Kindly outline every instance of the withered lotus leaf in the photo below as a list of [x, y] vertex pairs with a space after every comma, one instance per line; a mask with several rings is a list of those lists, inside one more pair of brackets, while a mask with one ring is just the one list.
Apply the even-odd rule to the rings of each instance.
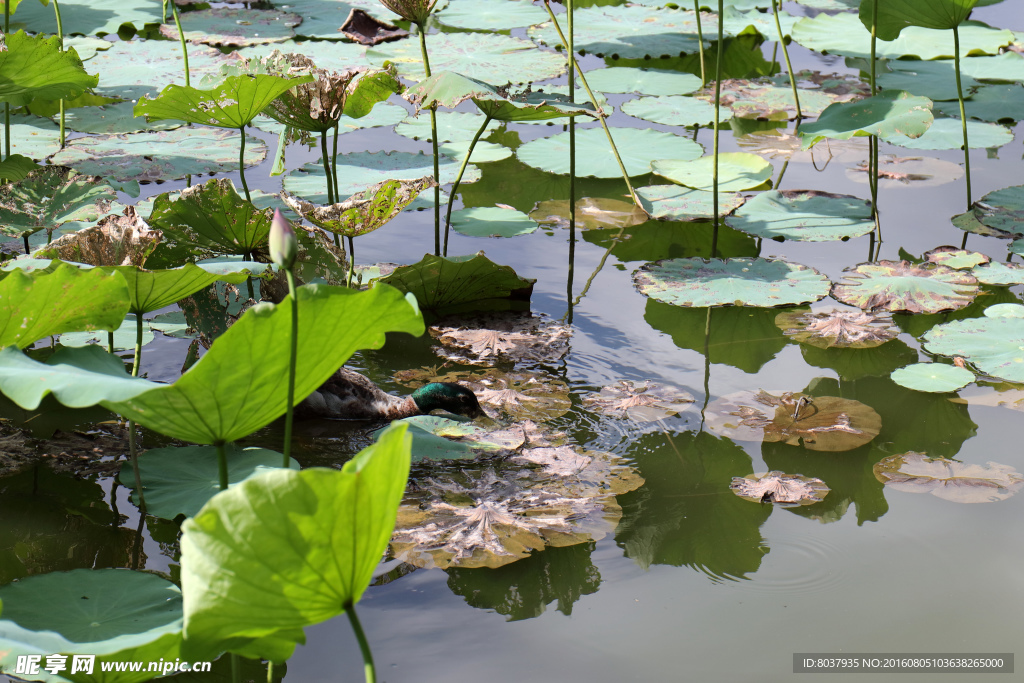
[[907, 261], [883, 261], [864, 263], [844, 270], [845, 281], [834, 284], [832, 288], [832, 296], [843, 303], [870, 311], [882, 310], [891, 312], [932, 313], [963, 308], [972, 302], [979, 291], [977, 279], [971, 274], [933, 263], [913, 264]]
[[133, 205], [124, 209], [123, 215], [110, 215], [95, 225], [73, 233], [65, 234], [42, 249], [37, 255], [100, 266], [144, 265], [147, 258], [162, 239], [162, 231], [150, 228], [141, 218]]
[[787, 311], [776, 315], [775, 323], [787, 335], [799, 342], [820, 348], [870, 348], [879, 346], [898, 336], [899, 330], [893, 326], [890, 315], [836, 309], [828, 311], [814, 312], [805, 310]]
[[523, 360], [546, 361], [557, 360], [567, 352], [571, 328], [543, 317], [517, 314], [492, 314], [459, 319], [456, 324], [431, 326], [429, 333], [442, 344], [437, 353], [450, 360], [473, 364], [492, 365], [501, 361], [512, 362]]
[[615, 384], [604, 387], [597, 393], [584, 398], [584, 404], [601, 412], [621, 418], [628, 418], [641, 422], [647, 422], [659, 420], [675, 415], [687, 409], [694, 401], [692, 394], [678, 387], [649, 380], [639, 381], [622, 380]]
[[945, 500], [961, 503], [980, 503], [1001, 501], [1013, 496], [1024, 487], [1024, 476], [1009, 466], [991, 462], [986, 465], [964, 463], [940, 457], [932, 458], [923, 453], [910, 452], [887, 457], [872, 467], [875, 477], [889, 488], [912, 493], [929, 493]]
[[789, 474], [778, 471], [770, 471], [766, 473], [759, 473], [733, 478], [730, 488], [737, 496], [756, 502], [768, 502], [792, 505], [810, 505], [822, 501], [830, 490], [822, 480], [797, 474]]

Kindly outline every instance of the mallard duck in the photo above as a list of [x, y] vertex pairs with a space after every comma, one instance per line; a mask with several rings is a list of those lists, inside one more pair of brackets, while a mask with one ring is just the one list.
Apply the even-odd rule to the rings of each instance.
[[440, 409], [461, 415], [476, 417], [484, 415], [476, 396], [471, 390], [456, 383], [444, 382], [435, 382], [424, 385], [405, 398], [386, 393], [365, 376], [349, 369], [342, 367], [316, 390], [295, 407], [295, 416], [299, 418], [327, 417], [334, 418], [370, 420], [391, 420], [429, 413], [433, 410]]

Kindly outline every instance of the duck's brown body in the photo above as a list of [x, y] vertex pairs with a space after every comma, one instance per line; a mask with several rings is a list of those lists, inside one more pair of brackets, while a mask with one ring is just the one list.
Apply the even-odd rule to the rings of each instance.
[[382, 390], [366, 377], [349, 369], [342, 367], [315, 391], [295, 407], [295, 417], [301, 419], [320, 417], [367, 420], [392, 420], [422, 414], [412, 397], [400, 397], [388, 394]]

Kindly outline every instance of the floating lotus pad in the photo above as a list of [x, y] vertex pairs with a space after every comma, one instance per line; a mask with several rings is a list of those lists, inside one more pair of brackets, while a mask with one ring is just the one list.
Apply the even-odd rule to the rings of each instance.
[[[1022, 232], [1008, 232], [1004, 230], [990, 227], [986, 225], [978, 220], [978, 209], [973, 209], [970, 211], [956, 215], [951, 218], [951, 223], [956, 227], [966, 232], [985, 236], [989, 236], [1012, 240], [1024, 233], [1024, 227], [1022, 227]], [[1013, 245], [1015, 242], [1010, 246], [1010, 253], [1016, 253]]]
[[526, 0], [451, 0], [443, 10], [437, 12], [436, 17], [440, 23], [453, 27], [481, 31], [506, 31], [515, 28], [522, 28], [542, 23], [548, 19], [547, 12]]
[[452, 212], [451, 225], [455, 231], [465, 235], [477, 237], [512, 237], [534, 232], [539, 225], [527, 215], [513, 208], [501, 207], [473, 207]]
[[977, 266], [989, 263], [991, 259], [986, 255], [979, 252], [970, 251], [950, 246], [943, 246], [927, 251], [922, 255], [927, 261], [959, 270], [969, 270]]
[[[591, 53], [616, 59], [638, 59], [654, 57], [679, 57], [699, 50], [696, 18], [693, 12], [637, 6], [601, 6], [578, 9], [574, 14], [574, 49], [581, 53]], [[543, 44], [554, 47], [560, 44], [557, 31], [549, 23], [527, 30], [530, 37]]]
[[[413, 460], [430, 459], [463, 459], [474, 455], [466, 453], [486, 454], [509, 453], [523, 446], [526, 441], [525, 429], [514, 425], [510, 428], [504, 429], [489, 430], [465, 420], [432, 415], [420, 415], [406, 418], [400, 421], [410, 425], [413, 437]], [[444, 441], [439, 443], [436, 439], [426, 439], [425, 435], [414, 432], [421, 431]], [[383, 429], [375, 433], [379, 435], [383, 433]], [[453, 451], [449, 446], [455, 446]]]
[[586, 76], [588, 83], [594, 91], [608, 93], [637, 93], [643, 95], [658, 96], [679, 95], [694, 92], [702, 86], [700, 78], [692, 74], [666, 70], [625, 67], [606, 67], [586, 72]]
[[975, 380], [974, 374], [965, 368], [939, 363], [917, 363], [896, 370], [891, 375], [891, 379], [897, 384], [916, 391], [939, 393], [953, 392], [963, 388]]
[[[645, 120], [666, 125], [687, 126], [714, 126], [715, 108], [712, 104], [693, 97], [682, 95], [667, 95], [669, 96], [642, 97], [625, 102], [621, 107], [623, 113]], [[727, 107], [720, 107], [719, 122], [725, 122], [733, 116], [731, 110]]]
[[568, 343], [572, 333], [571, 328], [543, 317], [512, 313], [475, 316], [430, 327], [428, 332], [443, 345], [436, 351], [446, 358], [457, 362], [479, 365], [494, 365], [501, 361], [554, 361], [562, 357], [569, 349]]
[[697, 307], [734, 305], [764, 307], [794, 305], [816, 301], [827, 295], [830, 284], [829, 279], [815, 269], [781, 260], [757, 258], [712, 259], [694, 258], [680, 258], [653, 262], [645, 265], [633, 273], [634, 286], [644, 295], [677, 306]]
[[[162, 40], [133, 40], [117, 42], [108, 50], [99, 53], [90, 61], [89, 70], [97, 70], [103, 75], [95, 91], [104, 95], [113, 95], [133, 99], [157, 92], [170, 82], [184, 82], [184, 65], [180, 43]], [[233, 55], [225, 55], [215, 48], [191, 46], [188, 51], [190, 75], [193, 83], [207, 76], [215, 77], [219, 75], [221, 66], [235, 63], [238, 59]]]
[[[960, 179], [964, 174], [964, 170], [959, 164], [932, 157], [898, 157], [891, 155], [882, 155], [879, 159], [879, 186], [884, 189], [913, 183], [916, 187], [929, 187], [945, 184]], [[846, 177], [856, 182], [868, 185], [869, 179], [867, 163], [863, 162], [855, 167], [846, 167]]]
[[[82, 173], [112, 178], [122, 181], [152, 181], [182, 179], [185, 175], [238, 170], [239, 134], [237, 130], [199, 127], [183, 128], [173, 130], [110, 136], [77, 138], [69, 141], [64, 149], [51, 157], [52, 163], [69, 166]], [[246, 136], [245, 166], [260, 164], [266, 156], [267, 148], [260, 139]]]
[[563, 445], [555, 447], [544, 447], [525, 449], [511, 458], [511, 462], [524, 464], [536, 467], [520, 473], [520, 477], [539, 484], [570, 491], [575, 496], [601, 497], [609, 494], [616, 495], [639, 489], [645, 481], [626, 460], [606, 452], [584, 450], [578, 446]]
[[951, 357], [960, 356], [965, 358], [982, 372], [1013, 382], [1024, 382], [1024, 319], [1013, 317], [984, 317], [960, 320], [938, 325], [929, 330], [922, 339], [927, 351]]
[[891, 316], [870, 314], [860, 311], [849, 311], [834, 309], [827, 312], [795, 311], [784, 311], [776, 316], [775, 323], [787, 335], [799, 342], [823, 349], [836, 348], [863, 349], [877, 347], [897, 337], [900, 331], [892, 325]]
[[[722, 82], [719, 102], [736, 116], [777, 120], [796, 118], [796, 106], [791, 86], [776, 83], [770, 79], [729, 79]], [[836, 102], [854, 99], [854, 94], [835, 95], [821, 91], [802, 88], [799, 91], [801, 110], [805, 116], [813, 116], [819, 114], [830, 105]], [[713, 103], [714, 93], [712, 88], [698, 95], [702, 101]]]
[[984, 313], [986, 317], [997, 318], [1001, 317], [1024, 318], [1024, 305], [1018, 304], [1004, 303], [991, 306], [985, 309]]
[[1000, 189], [987, 194], [975, 203], [973, 210], [974, 217], [981, 223], [986, 226], [1002, 232], [1002, 235], [1019, 235], [1024, 233], [1024, 184]]
[[[576, 229], [586, 230], [628, 227], [648, 222], [649, 217], [632, 202], [603, 197], [585, 197], [576, 201], [575, 210]], [[569, 228], [570, 213], [568, 200], [546, 200], [538, 203], [529, 214], [531, 219], [546, 227]]]
[[38, 161], [42, 160], [60, 149], [59, 140], [59, 130], [56, 124], [48, 119], [36, 116], [27, 116], [12, 114], [11, 119], [11, 146], [12, 154], [17, 154]]
[[855, 449], [871, 441], [881, 430], [881, 419], [877, 412], [869, 406], [850, 399], [826, 396], [812, 397], [797, 393], [770, 393], [762, 390], [737, 392], [714, 400], [704, 412], [706, 423], [710, 430], [727, 438], [745, 441], [783, 442], [792, 445], [801, 445], [810, 450], [838, 452]]
[[[910, 138], [900, 133], [884, 136], [884, 142], [909, 149], [942, 150], [962, 149], [963, 145], [962, 123], [959, 119], [945, 118], [936, 118], [926, 132], [918, 138]], [[967, 126], [970, 149], [989, 148], [998, 148], [1013, 141], [1013, 133], [1004, 126], [994, 124], [969, 121]]]
[[841, 302], [870, 311], [884, 310], [891, 312], [932, 313], [963, 308], [972, 302], [979, 291], [976, 278], [969, 274], [943, 266], [926, 263], [917, 265], [904, 261], [883, 261], [867, 263], [843, 270], [845, 282], [837, 282], [832, 289], [832, 296]]
[[110, 214], [94, 225], [62, 236], [36, 251], [37, 256], [45, 255], [63, 260], [100, 266], [136, 265], [141, 268], [163, 237], [162, 231], [151, 229], [141, 218], [134, 207], [124, 207], [122, 215]]
[[[480, 113], [439, 111], [436, 115], [437, 131], [439, 142], [461, 141], [469, 141], [473, 139], [480, 127], [484, 122], [485, 116]], [[395, 132], [402, 136], [416, 140], [431, 141], [431, 126], [430, 115], [425, 111], [421, 115], [407, 118], [396, 126]], [[489, 123], [484, 133], [484, 137], [502, 125], [500, 121], [494, 120]]]
[[760, 503], [768, 502], [786, 505], [812, 505], [822, 501], [831, 490], [822, 480], [797, 474], [787, 474], [776, 470], [765, 473], [759, 473], [733, 478], [730, 488], [735, 494], [747, 500]]
[[92, 107], [84, 107], [71, 109], [66, 112], [65, 123], [67, 128], [78, 132], [104, 135], [175, 129], [186, 124], [183, 120], [164, 120], [148, 122], [144, 116], [135, 116], [134, 111], [134, 102], [126, 101], [114, 104]]
[[[741, 152], [719, 153], [718, 160], [718, 192], [730, 192], [746, 190], [758, 187], [768, 181], [773, 173], [773, 166], [760, 156]], [[652, 163], [652, 168], [654, 172], [675, 182], [692, 188], [710, 191], [713, 187], [712, 174], [714, 165], [712, 155], [689, 161], [683, 161], [662, 157]]]
[[[652, 162], [657, 159], [694, 160], [703, 154], [702, 146], [682, 136], [650, 129], [611, 127], [611, 133], [629, 176], [645, 175], [652, 171]], [[586, 159], [586, 163], [577, 164], [576, 176], [587, 177], [610, 178], [621, 177], [621, 170], [616, 160], [604, 130], [599, 127], [576, 131], [576, 159]], [[516, 153], [521, 162], [539, 170], [565, 175], [569, 173], [569, 133], [565, 132], [551, 137], [534, 140], [519, 147]]]
[[[981, 87], [971, 95], [971, 98], [965, 101], [965, 110], [967, 117], [989, 122], [1006, 121], [1016, 122], [1024, 118], [1024, 85], [1017, 83], [1012, 84], [986, 85]], [[945, 102], [937, 104], [936, 108], [948, 116], [953, 117], [959, 117], [959, 103], [954, 103]]]
[[[63, 25], [71, 32], [87, 35], [116, 34], [123, 25], [129, 25], [140, 31], [148, 24], [161, 24], [160, 7], [150, 0], [63, 0], [60, 4]], [[55, 22], [53, 8], [32, 1], [19, 4], [15, 21], [25, 25], [26, 30], [39, 33], [49, 33], [54, 30]]]
[[866, 234], [875, 229], [870, 201], [851, 196], [811, 190], [773, 190], [761, 193], [749, 200], [734, 213], [725, 219], [726, 224], [760, 238], [811, 241], [845, 240]]
[[923, 453], [910, 452], [899, 455], [889, 456], [872, 467], [875, 477], [888, 488], [911, 493], [929, 493], [945, 500], [960, 503], [976, 503], [997, 502], [1011, 497], [1024, 488], [1024, 476], [1009, 466], [991, 462], [985, 466], [978, 464], [968, 464], [944, 458], [932, 458]]
[[800, 134], [803, 139], [804, 150], [825, 139], [849, 139], [856, 136], [878, 135], [883, 138], [895, 134], [901, 134], [911, 138], [919, 137], [925, 133], [933, 121], [931, 100], [904, 92], [891, 90], [857, 101], [832, 104], [823, 111], [816, 121], [801, 126]]
[[[958, 100], [955, 64], [950, 60], [922, 61], [890, 60], [887, 64], [889, 71], [883, 71], [877, 75], [876, 83], [883, 89], [904, 90], [937, 101]], [[961, 85], [966, 94], [970, 88], [980, 86], [981, 83], [967, 75], [961, 73]]]
[[[345, 38], [341, 28], [346, 21], [353, 7], [358, 7], [379, 20], [392, 22], [400, 18], [375, 1], [353, 0], [349, 2], [339, 2], [335, 0], [288, 0], [288, 3], [279, 3], [278, 7], [286, 8], [290, 12], [297, 14], [303, 18], [302, 23], [295, 29], [298, 36], [319, 39], [315, 41], [304, 41], [309, 44], [309, 49], [316, 49], [325, 43], [329, 46]], [[443, 5], [443, 0], [434, 7], [439, 8]]]
[[[654, 185], [635, 188], [644, 209], [653, 218], [676, 221], [710, 219], [714, 218], [713, 193], [705, 190], [699, 190], [676, 185]], [[736, 193], [725, 193], [719, 192], [719, 211], [721, 215], [729, 214], [744, 203], [743, 195]]]
[[1013, 263], [1004, 264], [997, 261], [975, 267], [971, 272], [981, 283], [991, 285], [1008, 286], [1024, 284], [1024, 266]]
[[[217, 46], [245, 46], [257, 44], [283, 42], [295, 36], [294, 28], [303, 22], [299, 15], [275, 10], [260, 10], [215, 8], [181, 13], [180, 22], [187, 41]], [[181, 40], [175, 23], [161, 24], [160, 33], [171, 40]]]
[[615, 384], [604, 387], [598, 393], [586, 396], [583, 400], [584, 405], [613, 416], [621, 418], [627, 418], [640, 422], [648, 422], [660, 420], [676, 415], [690, 408], [694, 400], [692, 394], [678, 387], [647, 380], [636, 382], [628, 380], [623, 380]]
[[[472, 149], [471, 162], [475, 164], [495, 162], [511, 157], [513, 153], [511, 149], [498, 144], [485, 141], [478, 141]], [[469, 153], [470, 140], [465, 140], [443, 143], [437, 148], [440, 155], [450, 158], [464, 159]]]

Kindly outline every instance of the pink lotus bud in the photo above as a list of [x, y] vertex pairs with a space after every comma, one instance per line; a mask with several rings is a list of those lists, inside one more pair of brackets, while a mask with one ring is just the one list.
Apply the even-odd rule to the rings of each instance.
[[279, 209], [275, 210], [268, 238], [271, 261], [283, 268], [290, 269], [294, 263], [297, 253], [297, 239], [289, 221], [283, 216]]

